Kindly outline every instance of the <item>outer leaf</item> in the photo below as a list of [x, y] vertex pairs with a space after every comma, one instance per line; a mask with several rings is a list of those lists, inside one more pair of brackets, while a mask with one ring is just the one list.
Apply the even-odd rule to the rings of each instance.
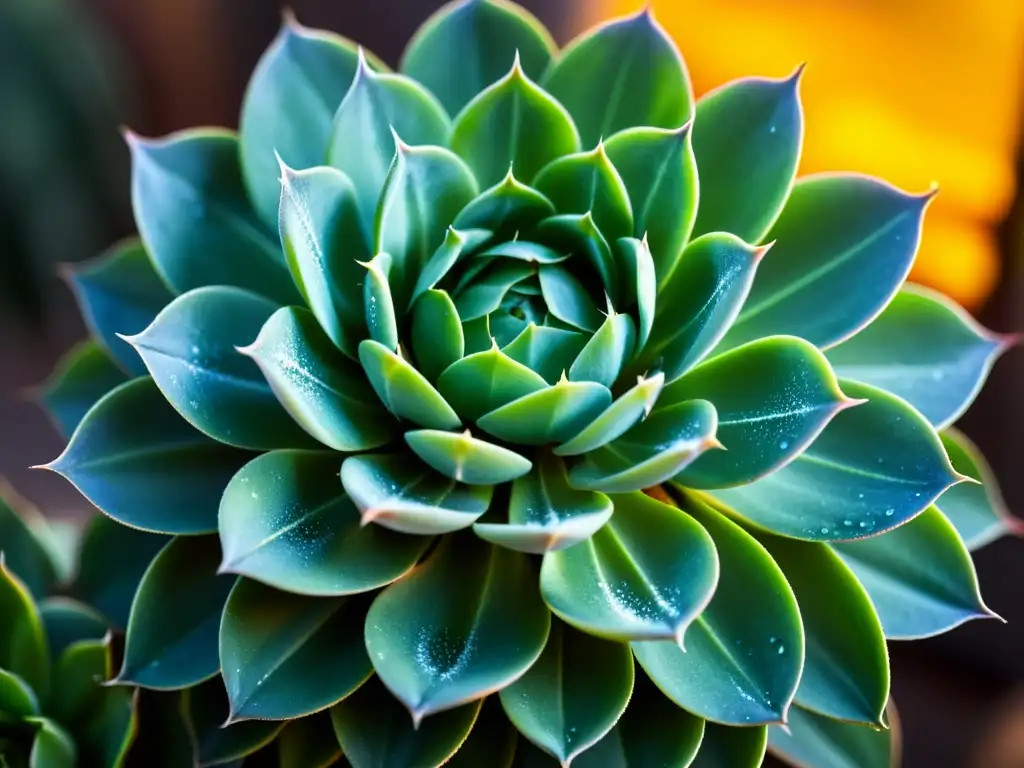
[[220, 549], [216, 536], [177, 537], [161, 550], [144, 574], [133, 602], [127, 628], [123, 663], [116, 682], [163, 690], [187, 688], [216, 675], [220, 667], [217, 644], [218, 628], [223, 607], [234, 580], [216, 573], [220, 558]]
[[458, 311], [454, 303], [445, 291], [432, 289], [422, 293], [415, 302], [411, 322], [411, 346], [420, 370], [429, 381], [436, 381], [441, 372], [450, 365], [462, 358], [465, 352], [465, 338]]
[[635, 372], [642, 372], [656, 365], [664, 370], [667, 381], [672, 382], [702, 360], [725, 334], [747, 296], [757, 268], [767, 249], [751, 247], [732, 235], [717, 232], [698, 239], [688, 245], [674, 270], [664, 283], [663, 300], [657, 303], [649, 338], [632, 367]]
[[468, 486], [440, 476], [429, 467], [412, 459], [408, 453], [350, 456], [342, 465], [341, 480], [346, 492], [361, 512], [363, 525], [373, 522], [399, 532], [426, 535], [451, 532], [472, 525], [489, 507], [493, 488], [486, 486]]
[[739, 729], [710, 722], [706, 722], [700, 748], [694, 761], [690, 764], [690, 768], [760, 768], [766, 751], [769, 728], [762, 726]]
[[40, 711], [38, 698], [28, 683], [18, 675], [0, 668], [0, 715], [7, 719], [19, 720], [23, 718], [39, 715]]
[[942, 295], [927, 289], [909, 286], [901, 290], [871, 324], [852, 338], [829, 351], [829, 359], [839, 376], [876, 386], [901, 397], [916, 408], [938, 429], [953, 423], [973, 401], [997, 357], [1015, 340], [1011, 337], [999, 337], [978, 325], [966, 312]]
[[138, 357], [117, 335], [138, 333], [147, 327], [162, 308], [175, 297], [157, 273], [142, 243], [136, 237], [118, 243], [94, 261], [82, 266], [68, 268], [66, 272], [68, 282], [74, 293], [91, 336], [108, 350], [121, 367], [134, 376], [145, 374], [145, 367]]
[[681, 707], [710, 720], [735, 725], [751, 725], [784, 722], [799, 680], [804, 658], [804, 638], [795, 598], [780, 569], [760, 544], [738, 526], [697, 500], [680, 498], [688, 512], [706, 529], [713, 539], [721, 564], [721, 574], [712, 600], [689, 629], [685, 653], [681, 645], [668, 641], [632, 643], [636, 658], [660, 689]]
[[538, 452], [534, 458], [534, 468], [530, 473], [514, 481], [508, 511], [508, 523], [475, 523], [473, 527], [476, 534], [487, 541], [531, 554], [536, 554], [563, 549], [588, 539], [611, 518], [613, 507], [611, 500], [603, 494], [590, 491], [580, 491], [570, 487], [563, 461], [550, 454]]
[[424, 427], [436, 429], [453, 429], [462, 426], [458, 416], [445, 399], [428, 381], [425, 377], [403, 358], [377, 342], [367, 339], [359, 345], [359, 359], [373, 388], [384, 405], [394, 416], [411, 421]]
[[38, 610], [24, 583], [13, 573], [7, 563], [5, 554], [0, 551], [0, 614], [5, 617], [0, 629], [0, 667], [19, 676], [37, 693], [46, 693], [49, 683], [49, 665], [48, 646]]
[[570, 472], [570, 481], [574, 487], [611, 493], [620, 493], [640, 490], [657, 485], [676, 475], [707, 450], [722, 447], [716, 437], [717, 415], [713, 406], [706, 400], [692, 400], [657, 409], [645, 420], [632, 427], [619, 438], [589, 453]]
[[714, 492], [715, 497], [757, 526], [793, 538], [821, 541], [858, 539], [883, 533], [903, 524], [928, 507], [945, 490], [959, 481], [933, 429], [919, 414], [899, 398], [866, 385], [844, 381], [840, 385], [849, 396], [866, 398], [868, 402], [840, 412], [802, 455], [782, 469], [749, 485]]
[[[558, 211], [563, 214], [584, 214], [589, 212], [606, 240], [611, 241], [632, 235], [634, 222], [628, 191], [622, 179], [608, 157], [603, 144], [598, 144], [594, 150], [560, 157], [543, 168], [533, 181], [533, 186], [552, 201]], [[592, 72], [590, 78], [595, 79]]]
[[216, 529], [216, 512], [220, 496], [229, 479], [252, 455], [215, 442], [194, 429], [175, 412], [151, 378], [139, 378], [118, 387], [102, 398], [86, 415], [63, 453], [46, 467], [67, 478], [98, 508], [123, 524], [154, 532], [190, 534], [211, 532]]
[[524, 365], [517, 362], [494, 345], [488, 350], [470, 354], [448, 367], [438, 378], [438, 389], [448, 401], [457, 404], [459, 413], [466, 421], [475, 421], [485, 414], [524, 396], [548, 387], [546, 381], [539, 375]]
[[526, 231], [542, 220], [556, 214], [553, 204], [541, 193], [517, 180], [509, 169], [503, 180], [483, 192], [463, 209], [455, 219], [454, 226], [461, 229], [480, 228], [493, 231], [497, 237], [508, 239], [514, 237], [517, 231]]
[[571, 438], [555, 448], [553, 452], [560, 456], [572, 456], [586, 453], [607, 444], [623, 434], [643, 418], [649, 415], [658, 397], [664, 382], [664, 375], [659, 373], [649, 378], [638, 377], [637, 384], [620, 396], [603, 411], [589, 421], [586, 426]]
[[37, 397], [60, 433], [65, 438], [71, 435], [90, 408], [105, 394], [127, 380], [126, 375], [100, 346], [92, 341], [84, 341], [75, 346], [58, 361], [52, 374], [40, 387]]
[[889, 768], [901, 765], [898, 728], [891, 703], [888, 712], [893, 725], [888, 729], [876, 730], [840, 722], [817, 715], [797, 707], [791, 711], [788, 723], [789, 735], [781, 728], [769, 728], [769, 747], [772, 752], [794, 765], [820, 766], [824, 768], [862, 768], [868, 765]]
[[672, 506], [638, 493], [613, 495], [616, 515], [589, 539], [567, 549], [546, 553], [541, 571], [541, 591], [549, 607], [562, 619], [585, 632], [614, 639], [631, 640], [669, 639], [680, 644], [687, 629], [710, 601], [719, 577], [718, 561], [712, 539], [697, 522]]
[[280, 168], [281, 188], [278, 226], [282, 246], [293, 278], [307, 304], [332, 342], [349, 357], [356, 358], [358, 344], [366, 335], [363, 293], [360, 288], [366, 272], [358, 262], [370, 258], [369, 236], [361, 230], [355, 187], [344, 174], [332, 168], [318, 167], [295, 171], [282, 163]]
[[255, 720], [227, 725], [228, 701], [222, 681], [215, 679], [187, 689], [181, 693], [181, 710], [193, 749], [194, 765], [200, 768], [228, 763], [256, 752], [271, 742], [284, 727], [284, 723], [271, 721]]
[[26, 720], [37, 727], [33, 740], [28, 763], [29, 768], [74, 768], [77, 764], [77, 750], [73, 739], [60, 725], [46, 717], [31, 717]]
[[936, 507], [931, 507], [908, 523], [882, 536], [833, 545], [867, 590], [882, 622], [886, 637], [894, 639], [913, 639], [935, 635], [949, 630], [970, 619], [994, 617], [981, 598], [977, 577], [969, 552], [954, 528]]
[[361, 368], [338, 352], [310, 312], [302, 308], [286, 307], [278, 310], [266, 321], [254, 343], [240, 351], [255, 361], [281, 404], [297, 423], [320, 442], [336, 450], [349, 452], [377, 448], [390, 442], [399, 432], [399, 424], [381, 405]]
[[480, 709], [480, 701], [438, 714], [415, 726], [408, 713], [377, 678], [373, 677], [354, 694], [330, 710], [335, 731], [345, 756], [354, 768], [407, 768], [412, 765], [437, 766], [443, 764], [455, 753], [472, 729]]
[[530, 471], [533, 463], [516, 452], [471, 436], [468, 430], [462, 434], [435, 430], [413, 430], [405, 433], [405, 441], [421, 459], [442, 474], [458, 482], [474, 485], [489, 486], [514, 480]]
[[554, 384], [559, 381], [563, 372], [567, 371], [586, 343], [588, 338], [582, 334], [557, 328], [530, 323], [526, 329], [510, 343], [502, 348], [502, 352], [515, 361], [523, 364], [543, 377], [547, 383]]
[[999, 490], [996, 478], [978, 449], [967, 437], [955, 429], [949, 428], [940, 435], [944, 447], [956, 471], [979, 483], [960, 483], [947, 490], [937, 499], [936, 504], [955, 527], [969, 549], [978, 549], [996, 538], [1009, 529], [1015, 529], [1019, 525], [1009, 512]]
[[220, 655], [230, 706], [229, 720], [282, 720], [306, 716], [336, 703], [351, 693], [369, 678], [372, 672], [359, 629], [364, 616], [353, 599], [309, 597], [281, 592], [241, 577], [228, 596], [220, 628]]
[[453, 757], [445, 764], [446, 768], [478, 768], [484, 764], [496, 768], [511, 768], [517, 750], [518, 732], [504, 713], [498, 695], [491, 695], [484, 700], [479, 715], [469, 735]]
[[308, 717], [300, 718], [289, 722], [276, 740], [281, 768], [326, 768], [337, 763], [343, 757], [328, 711]]
[[570, 44], [542, 81], [542, 85], [566, 106], [580, 131], [584, 146], [593, 146], [601, 138], [635, 126], [677, 128], [686, 122], [692, 114], [692, 91], [683, 61], [674, 44], [647, 9], [633, 16], [611, 22], [585, 33]]
[[757, 537], [782, 570], [795, 595], [799, 606], [806, 639], [806, 658], [795, 700], [799, 705], [829, 717], [876, 727], [884, 727], [884, 711], [889, 695], [889, 675], [888, 656], [882, 626], [867, 593], [850, 570], [825, 544], [802, 542], [770, 536]]
[[328, 452], [274, 451], [254, 459], [235, 475], [225, 491], [220, 505], [220, 537], [223, 549], [222, 571], [237, 573], [291, 593], [319, 596], [345, 595], [373, 590], [390, 582], [410, 569], [428, 547], [430, 539], [400, 535], [383, 527], [360, 525], [360, 514], [338, 481], [338, 455]]
[[620, 718], [630, 700], [634, 678], [633, 660], [628, 645], [596, 638], [556, 622], [552, 627], [543, 653], [524, 675], [498, 693], [505, 712], [523, 735], [556, 757], [564, 767], [606, 735]]
[[415, 724], [428, 715], [450, 709], [481, 698], [519, 678], [540, 656], [550, 629], [550, 616], [537, 591], [535, 574], [526, 555], [485, 543], [470, 533], [444, 538], [438, 548], [422, 566], [384, 590], [372, 604], [365, 625], [367, 651], [381, 680], [412, 713]]
[[279, 447], [298, 447], [311, 444], [310, 438], [290, 417], [279, 403], [254, 362], [237, 352], [237, 348], [253, 340], [276, 308], [273, 303], [255, 294], [233, 287], [212, 286], [193, 290], [179, 297], [161, 311], [151, 325], [139, 334], [126, 338], [139, 352], [161, 392], [186, 420], [202, 432], [221, 442], [240, 447], [263, 450]]
[[15, 492], [5, 480], [0, 479], [0, 549], [4, 554], [6, 565], [20, 580], [36, 599], [42, 599], [52, 590], [58, 579], [57, 569], [48, 542], [49, 525], [41, 513]]
[[555, 51], [555, 44], [548, 32], [536, 18], [519, 5], [503, 0], [470, 0], [449, 3], [433, 14], [417, 31], [405, 50], [401, 64], [401, 71], [416, 79], [436, 94], [449, 113], [455, 115], [479, 93], [502, 76], [515, 56], [520, 56], [525, 73], [535, 80], [544, 72]]
[[635, 127], [617, 133], [605, 143], [606, 153], [625, 184], [632, 206], [634, 221], [633, 237], [647, 238], [653, 258], [658, 284], [664, 285], [675, 266], [691, 233], [697, 213], [698, 188], [696, 164], [691, 139], [691, 124], [667, 128]]
[[748, 242], [760, 242], [781, 211], [792, 187], [800, 157], [803, 137], [803, 118], [798, 89], [802, 66], [785, 79], [747, 78], [734, 81], [708, 94], [698, 102], [694, 124], [693, 149], [700, 177], [700, 204], [694, 229], [696, 236], [711, 232], [729, 232]]
[[684, 470], [676, 479], [684, 485], [696, 488], [719, 488], [747, 484], [784, 466], [800, 454], [840, 411], [858, 403], [844, 395], [825, 357], [808, 343], [794, 337], [774, 337], [750, 343], [706, 362], [676, 382], [667, 386], [659, 399], [660, 407], [697, 398], [713, 401], [719, 416], [717, 434], [727, 451], [706, 454]]
[[135, 219], [143, 241], [160, 275], [177, 294], [204, 286], [225, 285], [241, 287], [282, 303], [294, 303], [297, 295], [273, 233], [258, 220], [248, 200], [241, 173], [238, 138], [234, 133], [214, 128], [179, 132], [155, 141], [128, 134], [128, 139], [133, 158], [132, 196]]
[[806, 178], [795, 184], [780, 216], [764, 239], [777, 243], [770, 258], [762, 265], [742, 311], [720, 346], [724, 350], [753, 339], [776, 334], [794, 334], [823, 348], [835, 345], [856, 333], [881, 312], [906, 278], [917, 250], [924, 210], [933, 193], [914, 197], [869, 177], [849, 175], [821, 175]]
[[524, 396], [485, 414], [477, 421], [481, 428], [501, 439], [521, 445], [540, 445], [562, 441], [578, 433], [588, 425], [610, 405], [612, 397], [609, 388], [589, 380], [572, 382], [564, 378], [552, 386]]

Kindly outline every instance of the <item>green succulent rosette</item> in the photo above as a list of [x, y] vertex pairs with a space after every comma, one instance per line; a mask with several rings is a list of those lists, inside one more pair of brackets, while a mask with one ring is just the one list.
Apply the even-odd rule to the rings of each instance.
[[694, 103], [683, 59], [648, 12], [592, 29], [559, 53], [536, 19], [504, 0], [471, 0], [445, 6], [414, 36], [396, 73], [345, 39], [287, 22], [251, 77], [238, 131], [196, 129], [153, 140], [132, 136], [134, 207], [140, 235], [72, 275], [92, 335], [45, 388], [45, 400], [71, 441], [52, 465], [107, 515], [130, 527], [172, 537], [150, 563], [133, 599], [117, 683], [176, 693], [198, 765], [273, 760], [285, 765], [420, 766], [759, 766], [767, 747], [804, 766], [887, 765], [896, 752], [886, 641], [932, 635], [990, 613], [981, 600], [969, 551], [1009, 528], [982, 457], [950, 425], [970, 403], [1008, 339], [988, 333], [945, 298], [906, 283], [931, 193], [912, 195], [860, 174], [795, 177], [802, 137], [800, 74], [735, 81]]

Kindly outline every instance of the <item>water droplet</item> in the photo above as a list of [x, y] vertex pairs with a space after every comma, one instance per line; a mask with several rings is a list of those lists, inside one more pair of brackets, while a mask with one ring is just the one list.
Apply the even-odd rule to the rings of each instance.
[[823, 527], [820, 529], [822, 534], [827, 534], [829, 533], [829, 529], [827, 527]]
[[852, 521], [848, 519], [844, 519], [843, 524], [844, 526], [848, 527], [852, 526], [853, 522]]
[[777, 641], [778, 643], [778, 638], [774, 636], [773, 636], [769, 638], [769, 643], [774, 645]]
[[782, 450], [787, 450], [789, 446], [789, 442], [785, 440], [783, 440], [779, 442], [779, 449]]
[[778, 647], [777, 651], [778, 655], [783, 655], [785, 651], [785, 649], [784, 645], [780, 644]]
[[885, 514], [887, 517], [891, 517], [894, 513], [895, 510], [893, 508], [889, 508], [885, 510]]
[[866, 521], [862, 521], [859, 523], [859, 527], [863, 529], [868, 527], [868, 523]]
[[777, 129], [775, 125], [772, 125], [771, 127], [770, 125], [769, 132], [772, 134], [776, 133]]

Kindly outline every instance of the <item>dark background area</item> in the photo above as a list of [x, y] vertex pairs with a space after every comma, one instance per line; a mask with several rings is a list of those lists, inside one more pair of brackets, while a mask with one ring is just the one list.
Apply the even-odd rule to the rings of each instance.
[[[128, 201], [128, 155], [116, 132], [121, 123], [144, 135], [159, 135], [185, 127], [207, 124], [235, 127], [243, 90], [254, 64], [279, 28], [281, 13], [277, 0], [81, 0], [76, 5], [100, 25], [101, 49], [114, 58], [111, 102], [97, 111], [97, 130], [114, 142], [103, 164], [105, 189], [117, 190], [99, 213], [93, 238], [77, 238], [57, 260], [77, 260], [95, 255], [96, 244], [133, 231]], [[925, 641], [891, 644], [894, 697], [900, 709], [905, 735], [904, 766], [914, 768], [973, 765], [982, 768], [1024, 765], [1024, 745], [1017, 748], [1018, 760], [996, 759], [992, 750], [1006, 746], [1009, 738], [1024, 741], [1024, 688], [1024, 600], [1020, 600], [1024, 563], [1024, 542], [1005, 537], [975, 555], [985, 601], [1009, 622], [975, 621], [942, 637]], [[71, 486], [52, 474], [28, 471], [28, 466], [49, 461], [59, 453], [63, 444], [42, 413], [24, 398], [25, 390], [46, 378], [58, 357], [85, 333], [69, 290], [46, 268], [39, 315], [3, 320], [0, 336], [0, 473], [47, 513], [56, 516], [79, 516], [86, 506]], [[1024, 429], [1024, 353], [1016, 349], [998, 364], [984, 393], [959, 425], [982, 447], [999, 477], [1010, 509], [1024, 516], [1024, 464], [1020, 447]], [[293, 0], [290, 5], [303, 25], [330, 29], [356, 40], [394, 66], [410, 33], [440, 4], [434, 0]], [[1024, 331], [1024, 205], [1019, 198], [1001, 233], [1004, 262], [1002, 284], [978, 315], [981, 322], [1000, 332]], [[571, 0], [520, 0], [544, 20], [561, 44], [575, 34]], [[11, 119], [11, 106], [2, 104], [4, 79], [0, 78], [0, 122]], [[5, 217], [19, 215], [0, 207], [0, 243], [4, 242]], [[3, 76], [20, 76], [8, 59], [2, 60]], [[58, 230], [65, 225], [58, 219], [51, 224]], [[75, 152], [90, 152], [83, 144]]]

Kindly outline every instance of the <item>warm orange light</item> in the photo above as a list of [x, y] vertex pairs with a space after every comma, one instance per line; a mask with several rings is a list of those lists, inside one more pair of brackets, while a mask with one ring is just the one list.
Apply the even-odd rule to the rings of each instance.
[[[909, 191], [920, 192], [937, 182], [941, 192], [928, 213], [923, 243], [911, 278], [942, 290], [969, 307], [977, 307], [991, 291], [1000, 275], [994, 229], [1005, 215], [1015, 193], [1015, 156], [1022, 114], [1021, 93], [1024, 86], [1024, 2], [1020, 0], [736, 0], [652, 0], [654, 14], [683, 50], [698, 96], [725, 81], [748, 75], [783, 76], [804, 60], [809, 64], [800, 84], [807, 117], [801, 174], [827, 170], [854, 170], [879, 176]], [[585, 4], [580, 26], [633, 11], [645, 4], [636, 0], [593, 0]]]

